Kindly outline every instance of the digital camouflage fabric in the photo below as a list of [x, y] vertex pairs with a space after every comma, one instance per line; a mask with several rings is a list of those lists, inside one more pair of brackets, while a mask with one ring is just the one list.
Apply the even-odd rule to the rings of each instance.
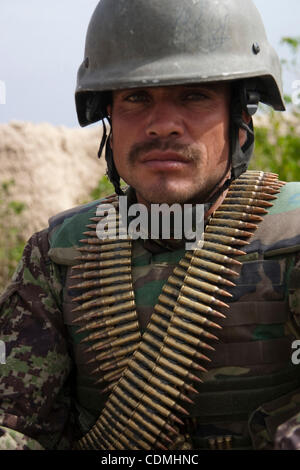
[[[290, 420], [300, 412], [300, 381], [299, 368], [291, 363], [292, 341], [300, 336], [295, 310], [289, 309], [289, 296], [294, 299], [296, 290], [294, 282], [300, 248], [300, 184], [292, 183], [285, 186], [274, 206], [261, 224], [248, 248], [237, 284], [231, 291], [233, 296], [227, 318], [222, 321], [223, 330], [211, 358], [207, 373], [199, 373], [204, 381], [190, 409], [190, 418], [185, 420], [185, 425], [192, 437], [194, 449], [219, 448], [218, 438], [229, 435], [232, 448], [274, 449], [275, 436], [278, 426]], [[93, 352], [87, 353], [80, 343], [83, 333], [77, 334], [78, 327], [71, 324], [77, 313], [73, 313], [71, 266], [76, 264], [77, 248], [90, 218], [94, 215], [99, 201], [61, 214], [52, 219], [49, 228], [34, 235], [27, 244], [22, 260], [10, 285], [0, 299], [0, 339], [6, 343], [6, 364], [0, 364], [0, 449], [71, 449], [75, 440], [85, 434], [96, 421], [108, 395], [100, 393], [91, 373], [94, 367], [86, 363], [93, 357]], [[162, 246], [135, 241], [133, 245], [133, 280], [140, 330], [144, 330], [164, 283], [183, 255], [183, 249], [165, 250]]]
[[[300, 450], [300, 413], [297, 414], [293, 413], [293, 417], [279, 426], [276, 433], [275, 448], [279, 450]], [[289, 297], [289, 308], [298, 327], [300, 326], [300, 261], [298, 261], [291, 273], [289, 287], [290, 294]], [[295, 404], [300, 402], [300, 394], [294, 397]]]
[[[286, 422], [279, 426], [276, 434], [275, 449], [278, 450], [300, 450], [300, 412], [295, 416], [294, 416]], [[298, 400], [300, 400], [300, 396], [298, 396]]]

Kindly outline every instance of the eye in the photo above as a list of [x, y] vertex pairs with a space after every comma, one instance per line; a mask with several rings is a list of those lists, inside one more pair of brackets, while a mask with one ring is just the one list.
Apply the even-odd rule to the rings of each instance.
[[130, 93], [124, 97], [125, 101], [132, 103], [134, 103], [147, 102], [149, 99], [148, 94], [143, 91], [137, 91]]
[[185, 100], [190, 101], [202, 101], [206, 99], [208, 99], [208, 97], [204, 92], [200, 91], [189, 91], [185, 93], [184, 98]]

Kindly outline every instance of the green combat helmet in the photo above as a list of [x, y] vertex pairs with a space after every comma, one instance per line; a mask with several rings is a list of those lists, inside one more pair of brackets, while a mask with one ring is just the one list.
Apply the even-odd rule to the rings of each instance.
[[[256, 112], [259, 101], [269, 105], [276, 110], [284, 111], [280, 65], [277, 55], [268, 42], [261, 18], [252, 0], [101, 0], [97, 6], [89, 24], [86, 40], [85, 57], [79, 69], [75, 98], [79, 123], [84, 126], [107, 117], [106, 107], [110, 99], [110, 91], [131, 88], [176, 85], [185, 83], [232, 82], [231, 124], [230, 137], [231, 147], [232, 179], [236, 178], [247, 169], [254, 145], [252, 119], [248, 127], [242, 120], [243, 109], [251, 116]], [[240, 126], [246, 129], [248, 138], [244, 146], [240, 148], [238, 135]], [[111, 168], [112, 152], [107, 155], [109, 175]], [[102, 140], [101, 151], [104, 145]]]

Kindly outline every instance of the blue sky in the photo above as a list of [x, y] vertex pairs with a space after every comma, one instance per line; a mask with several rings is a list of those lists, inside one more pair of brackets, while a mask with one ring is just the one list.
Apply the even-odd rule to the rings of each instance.
[[[16, 120], [39, 122], [47, 122], [74, 127], [78, 126], [74, 102], [74, 93], [77, 70], [83, 58], [85, 35], [88, 24], [98, 0], [52, 0], [48, 2], [37, 0], [1, 0], [0, 13], [0, 83], [5, 82], [6, 92], [6, 104], [0, 104], [0, 123]], [[254, 0], [263, 18], [268, 36], [271, 43], [282, 57], [287, 56], [287, 49], [279, 45], [281, 36], [300, 36], [300, 0]], [[292, 77], [286, 76], [284, 81], [285, 91], [290, 92]]]

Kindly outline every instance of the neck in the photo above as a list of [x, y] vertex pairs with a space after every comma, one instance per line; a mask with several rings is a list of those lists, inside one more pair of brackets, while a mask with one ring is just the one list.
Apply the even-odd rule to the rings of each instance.
[[[218, 208], [222, 203], [226, 196], [228, 192], [228, 188], [222, 191], [221, 190], [226, 182], [231, 176], [231, 170], [229, 170], [218, 184], [213, 189], [207, 196], [204, 201], [194, 201], [193, 206], [200, 204], [208, 205], [210, 206], [205, 212], [204, 216], [206, 221]], [[151, 210], [151, 203], [145, 200], [140, 194], [136, 192], [136, 198], [138, 203], [146, 206], [148, 210]], [[185, 204], [181, 204], [182, 207]], [[221, 193], [218, 195], [219, 191]], [[214, 200], [215, 196], [217, 198]], [[212, 203], [209, 201], [213, 201]]]

